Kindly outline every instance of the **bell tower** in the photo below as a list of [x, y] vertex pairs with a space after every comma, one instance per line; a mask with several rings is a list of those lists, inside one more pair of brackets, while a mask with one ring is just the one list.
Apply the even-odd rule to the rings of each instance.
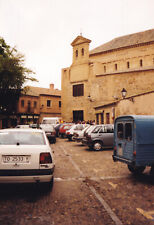
[[82, 35], [79, 35], [71, 44], [73, 48], [73, 60], [72, 64], [79, 64], [86, 63], [89, 59], [89, 45], [91, 42], [92, 41], [88, 39], [83, 37]]

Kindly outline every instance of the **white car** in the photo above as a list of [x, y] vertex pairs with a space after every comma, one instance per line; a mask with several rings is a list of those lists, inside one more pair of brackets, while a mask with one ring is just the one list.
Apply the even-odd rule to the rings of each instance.
[[85, 126], [84, 124], [77, 124], [73, 125], [70, 129], [66, 131], [66, 137], [69, 138], [67, 139], [71, 141], [73, 136], [74, 132], [78, 130], [83, 130]]
[[30, 128], [30, 125], [17, 125], [15, 128], [25, 129]]
[[85, 128], [82, 130], [78, 130], [74, 131], [72, 139], [77, 142], [82, 142], [82, 140], [84, 137], [84, 132], [91, 126], [89, 124], [85, 124]]
[[44, 131], [37, 129], [21, 129], [16, 128], [12, 129], [4, 129], [0, 130], [0, 183], [37, 183], [42, 182], [47, 183], [50, 188], [53, 184], [53, 177], [54, 169], [55, 165], [53, 161], [53, 154], [48, 140], [46, 136]]

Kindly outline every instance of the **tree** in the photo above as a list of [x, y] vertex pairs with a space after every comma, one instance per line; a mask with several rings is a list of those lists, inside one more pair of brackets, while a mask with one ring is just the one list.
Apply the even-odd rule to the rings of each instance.
[[18, 53], [17, 49], [15, 47], [13, 48], [6, 44], [5, 40], [2, 38], [0, 38], [0, 113], [10, 114], [11, 112], [15, 110], [16, 112], [16, 105], [18, 101], [21, 92], [23, 88], [24, 83], [29, 80], [33, 81], [37, 81], [36, 79], [31, 76], [30, 75], [30, 74], [34, 74], [34, 72], [24, 66], [24, 57], [22, 54]]

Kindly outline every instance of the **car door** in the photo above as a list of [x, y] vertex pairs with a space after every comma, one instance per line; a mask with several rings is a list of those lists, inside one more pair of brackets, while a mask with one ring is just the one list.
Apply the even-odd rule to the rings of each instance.
[[113, 136], [114, 138], [113, 132], [113, 128], [105, 126], [103, 126], [99, 131], [99, 132], [101, 139], [102, 143], [103, 141], [103, 146], [109, 147], [113, 147]]

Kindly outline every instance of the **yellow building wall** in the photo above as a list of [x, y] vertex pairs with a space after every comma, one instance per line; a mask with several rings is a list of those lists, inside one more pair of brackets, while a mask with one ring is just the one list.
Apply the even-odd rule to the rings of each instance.
[[[28, 113], [39, 114], [40, 110], [39, 98], [36, 96], [30, 96], [24, 95], [20, 97], [18, 103], [18, 113], [26, 113], [24, 114]], [[21, 103], [22, 99], [24, 102], [24, 107], [22, 107]], [[34, 107], [34, 102], [38, 102], [37, 103], [36, 107]], [[28, 102], [30, 102], [30, 107], [28, 107]]]
[[132, 114], [139, 115], [154, 115], [154, 103], [153, 105], [154, 97], [154, 93], [150, 93], [150, 94], [143, 95], [133, 98], [133, 101], [130, 99], [123, 100], [118, 103], [116, 109], [116, 117], [122, 115], [128, 115]]
[[[121, 91], [124, 87], [127, 91], [127, 95], [129, 96], [142, 93], [154, 89], [154, 44], [147, 44], [134, 47], [126, 48], [109, 52], [99, 54], [95, 55], [87, 55], [83, 60], [81, 56], [76, 59], [75, 54], [76, 48], [83, 48], [87, 49], [89, 45], [85, 42], [82, 46], [78, 45], [73, 47], [73, 61], [72, 65], [68, 68], [62, 69], [62, 75], [61, 79], [62, 87], [62, 118], [66, 121], [73, 121], [73, 110], [84, 110], [84, 120], [92, 120], [96, 119], [96, 113], [94, 108], [98, 105], [102, 105], [121, 98]], [[77, 97], [73, 97], [73, 84], [84, 84], [84, 96]], [[117, 64], [117, 68], [116, 70], [115, 64]], [[142, 66], [140, 61], [140, 60], [142, 60]], [[133, 108], [136, 109], [136, 113], [138, 108]], [[129, 61], [129, 67], [127, 66]]]
[[[40, 95], [40, 100], [39, 98], [40, 102], [40, 124], [42, 121], [43, 117], [61, 117], [61, 107], [59, 107], [59, 101], [61, 101], [61, 97], [60, 96]], [[50, 107], [47, 106], [47, 101], [50, 100]]]

